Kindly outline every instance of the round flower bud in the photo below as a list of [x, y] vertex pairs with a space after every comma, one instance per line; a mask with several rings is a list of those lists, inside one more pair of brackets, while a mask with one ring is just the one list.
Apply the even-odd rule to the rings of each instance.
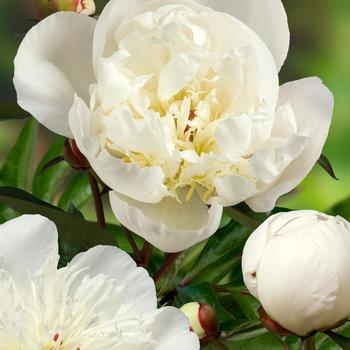
[[350, 223], [339, 216], [334, 217], [314, 211], [296, 211], [292, 212], [275, 214], [268, 219], [249, 237], [243, 252], [242, 268], [245, 283], [250, 292], [260, 301], [269, 318], [284, 328], [298, 335], [303, 336], [313, 331], [323, 329], [330, 329], [347, 317], [350, 313]]
[[88, 15], [92, 15], [96, 12], [96, 8], [94, 0], [35, 0], [37, 12], [40, 18], [44, 18], [53, 13], [61, 11], [71, 11]]
[[75, 141], [71, 139], [67, 139], [64, 145], [64, 158], [69, 164], [72, 168], [82, 170], [80, 169], [85, 169], [90, 168], [89, 162], [88, 161], [83, 154], [82, 154], [77, 146]]
[[219, 333], [219, 322], [217, 317], [215, 311], [211, 305], [204, 303], [193, 302], [185, 304], [181, 307], [181, 311], [187, 316], [190, 321], [191, 329], [200, 339], [201, 345], [205, 345], [216, 339]]

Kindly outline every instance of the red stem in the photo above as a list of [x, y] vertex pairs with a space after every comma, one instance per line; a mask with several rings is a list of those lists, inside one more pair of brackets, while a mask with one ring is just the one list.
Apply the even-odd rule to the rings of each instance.
[[177, 259], [181, 253], [182, 252], [177, 252], [179, 253], [174, 253], [168, 254], [163, 264], [158, 271], [153, 277], [155, 283], [159, 282], [159, 281], [164, 274], [173, 264]]
[[100, 226], [104, 228], [106, 227], [105, 217], [104, 212], [103, 205], [97, 181], [95, 176], [91, 170], [88, 170], [88, 176], [91, 190], [93, 197], [94, 204], [96, 213], [97, 221]]

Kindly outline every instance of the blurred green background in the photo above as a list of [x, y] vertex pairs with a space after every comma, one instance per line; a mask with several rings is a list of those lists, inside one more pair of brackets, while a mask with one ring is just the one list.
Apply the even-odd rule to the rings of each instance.
[[[289, 19], [291, 34], [291, 46], [289, 56], [280, 76], [281, 83], [309, 76], [319, 76], [335, 95], [335, 109], [334, 118], [329, 138], [323, 153], [329, 158], [340, 181], [333, 180], [317, 165], [297, 190], [281, 199], [280, 204], [290, 208], [325, 210], [342, 200], [350, 196], [350, 0], [284, 0]], [[12, 85], [13, 67], [13, 59], [21, 39], [26, 31], [32, 24], [33, 15], [22, 13], [19, 5], [11, 0], [0, 0], [0, 105], [15, 100], [15, 93]], [[16, 120], [1, 121], [0, 128], [0, 166], [13, 144], [24, 122]], [[37, 161], [39, 161], [47, 146], [51, 142], [53, 135], [41, 126], [38, 147]], [[98, 13], [103, 7], [106, 0], [97, 0]]]

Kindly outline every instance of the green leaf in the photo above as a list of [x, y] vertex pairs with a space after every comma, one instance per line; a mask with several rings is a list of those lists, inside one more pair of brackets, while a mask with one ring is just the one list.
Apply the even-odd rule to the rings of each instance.
[[331, 163], [326, 156], [322, 155], [321, 155], [318, 161], [318, 163], [333, 179], [338, 180], [339, 180], [336, 175], [333, 168]]
[[0, 202], [22, 214], [40, 214], [52, 220], [57, 226], [60, 239], [62, 239], [70, 241], [85, 248], [89, 248], [100, 244], [109, 245], [115, 245], [115, 241], [112, 235], [107, 230], [103, 229], [94, 223], [89, 222], [61, 210], [48, 203], [43, 201], [20, 189], [9, 187], [0, 187]]
[[37, 124], [33, 119], [31, 119], [26, 122], [14, 146], [7, 157], [0, 171], [0, 182], [1, 186], [14, 186], [23, 189], [27, 189], [30, 177], [32, 160], [35, 153], [35, 146], [37, 135]]
[[289, 348], [283, 342], [280, 338], [271, 333], [266, 334], [262, 335], [246, 340], [236, 341], [224, 341], [225, 345], [227, 345], [230, 349], [241, 350], [286, 350]]
[[0, 101], [0, 121], [15, 119], [22, 119], [30, 117], [30, 114], [22, 109], [16, 102], [12, 101]]
[[74, 174], [70, 180], [66, 188], [59, 201], [58, 206], [59, 207], [64, 210], [68, 210], [69, 206], [72, 204], [78, 209], [80, 209], [90, 200], [92, 196], [88, 178], [87, 173], [78, 171]]
[[329, 214], [332, 215], [339, 215], [343, 217], [348, 220], [350, 220], [350, 197], [346, 199], [337, 204], [326, 212]]
[[346, 350], [350, 350], [350, 338], [344, 336], [331, 331], [323, 332], [326, 334], [337, 344], [343, 349]]
[[223, 277], [235, 264], [239, 264], [242, 251], [244, 245], [252, 230], [242, 226], [233, 220], [227, 225], [219, 229], [216, 234], [211, 237], [207, 242], [199, 257], [190, 270], [185, 279], [186, 282], [194, 280], [198, 277], [197, 283], [202, 278], [209, 278], [207, 273], [211, 272], [211, 278], [217, 280]]
[[78, 254], [87, 250], [84, 247], [67, 240], [61, 239], [59, 239], [59, 254], [60, 258], [58, 266], [59, 268], [64, 267]]
[[57, 157], [63, 155], [63, 147], [65, 140], [63, 137], [59, 137], [59, 139], [52, 145], [48, 151], [44, 156], [41, 161], [35, 173], [33, 180], [32, 187], [32, 191], [33, 195], [43, 200], [48, 202], [53, 203], [54, 197], [56, 192], [57, 186], [63, 178], [66, 173], [70, 167], [66, 162], [61, 162], [50, 168], [42, 172], [42, 170], [48, 162]]

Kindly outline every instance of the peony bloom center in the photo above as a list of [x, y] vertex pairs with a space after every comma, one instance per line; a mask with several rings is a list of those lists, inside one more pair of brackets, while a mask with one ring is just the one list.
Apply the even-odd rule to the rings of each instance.
[[[51, 262], [47, 264], [41, 275], [32, 280], [31, 284], [22, 289], [16, 285], [10, 275], [4, 271], [0, 271], [0, 298], [2, 305], [0, 312], [0, 341], [2, 350], [88, 350], [117, 349], [121, 346], [139, 350], [150, 349], [155, 343], [152, 339], [152, 334], [145, 329], [149, 323], [140, 315], [131, 310], [131, 306], [123, 301], [126, 287], [102, 275], [91, 278], [84, 274], [85, 269], [79, 270], [69, 267], [57, 270], [55, 263]], [[103, 306], [106, 302], [111, 303], [108, 309]]]
[[[166, 5], [149, 12], [146, 5], [122, 23], [115, 34], [117, 49], [97, 62], [97, 84], [90, 87], [91, 97], [90, 107], [94, 114], [93, 125], [98, 131], [101, 147], [117, 158], [140, 167], [160, 167], [164, 174], [164, 183], [170, 196], [178, 198], [183, 192], [189, 201], [195, 191], [206, 203], [210, 203], [210, 198], [217, 195], [216, 181], [231, 175], [240, 175], [258, 191], [259, 184], [249, 164], [254, 151], [260, 148], [271, 136], [278, 91], [278, 77], [273, 59], [267, 48], [253, 32], [241, 22], [225, 14], [203, 7], [198, 12], [184, 5]], [[230, 127], [237, 132], [232, 149], [227, 149], [227, 131]], [[263, 78], [267, 71], [272, 72], [267, 83]], [[265, 56], [264, 66], [260, 64], [260, 54]], [[255, 127], [259, 128], [259, 135], [252, 135]], [[292, 112], [290, 116], [293, 124], [294, 117]]]

